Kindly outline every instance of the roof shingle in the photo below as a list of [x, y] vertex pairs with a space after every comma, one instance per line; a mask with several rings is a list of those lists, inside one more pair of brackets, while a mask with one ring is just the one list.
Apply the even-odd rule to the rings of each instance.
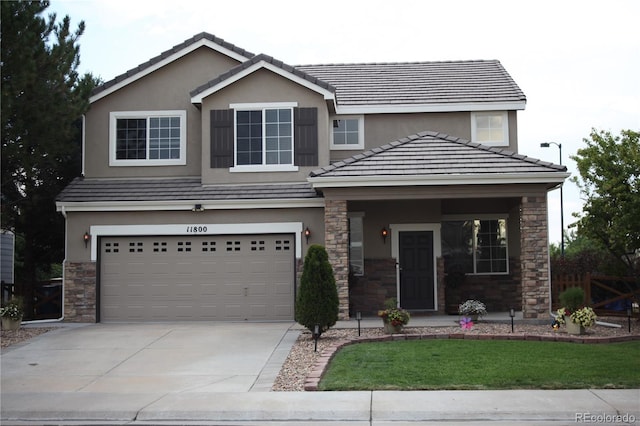
[[299, 199], [319, 197], [313, 188], [307, 183], [227, 185], [202, 186], [200, 178], [154, 179], [89, 179], [77, 178], [58, 195], [56, 201], [63, 202], [107, 202], [184, 201], [192, 200], [197, 201]]
[[422, 132], [348, 158], [311, 172], [310, 178], [335, 177], [413, 176], [480, 175], [487, 174], [561, 172], [567, 171], [565, 167], [517, 154], [507, 150], [487, 146], [435, 132]]
[[526, 102], [525, 95], [497, 59], [469, 61], [339, 64], [302, 65], [294, 67], [325, 82], [336, 88], [337, 103], [342, 106], [404, 104], [486, 103], [491, 102]]

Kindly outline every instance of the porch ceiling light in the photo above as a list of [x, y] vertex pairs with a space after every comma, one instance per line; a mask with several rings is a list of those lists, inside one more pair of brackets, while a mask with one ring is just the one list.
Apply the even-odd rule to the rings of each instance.
[[202, 204], [195, 204], [193, 208], [192, 207], [192, 211], [197, 212], [201, 212], [205, 210]]

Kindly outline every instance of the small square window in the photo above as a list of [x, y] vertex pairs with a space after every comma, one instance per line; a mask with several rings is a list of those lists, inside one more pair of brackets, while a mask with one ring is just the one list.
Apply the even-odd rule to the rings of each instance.
[[471, 139], [475, 142], [490, 146], [509, 146], [509, 129], [507, 112], [475, 112], [471, 114], [471, 128], [472, 132]]
[[356, 150], [364, 148], [364, 117], [334, 117], [333, 121], [332, 130], [331, 149], [336, 150]]

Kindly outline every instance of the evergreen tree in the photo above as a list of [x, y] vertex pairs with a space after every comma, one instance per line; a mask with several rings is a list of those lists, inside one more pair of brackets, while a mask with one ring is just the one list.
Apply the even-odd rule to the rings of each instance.
[[24, 294], [28, 319], [33, 293], [32, 283], [46, 276], [52, 263], [60, 262], [64, 255], [64, 220], [55, 207], [55, 197], [73, 178], [81, 174], [81, 117], [88, 107], [89, 93], [98, 82], [89, 73], [80, 78], [76, 70], [79, 64], [79, 47], [76, 43], [84, 31], [84, 22], [79, 23], [77, 31], [71, 33], [69, 16], [65, 16], [61, 23], [56, 23], [56, 14], [50, 14], [47, 19], [41, 16], [49, 5], [49, 1], [1, 1], [1, 70], [2, 180], [1, 184], [2, 204], [2, 229], [12, 230], [23, 242], [17, 255], [20, 260], [16, 269], [16, 281], [19, 293]]
[[335, 324], [338, 318], [339, 304], [337, 289], [332, 267], [328, 259], [328, 255], [324, 247], [319, 245], [310, 245], [305, 258], [302, 276], [296, 304], [296, 321], [313, 332], [316, 324], [320, 326], [320, 334]]

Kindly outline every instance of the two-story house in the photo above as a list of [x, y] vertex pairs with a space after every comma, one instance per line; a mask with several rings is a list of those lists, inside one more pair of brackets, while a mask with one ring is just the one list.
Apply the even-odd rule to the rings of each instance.
[[387, 297], [397, 297], [404, 309], [445, 313], [445, 306], [470, 297], [482, 299], [490, 310], [522, 310], [525, 318], [547, 318], [550, 307], [547, 223], [547, 194], [568, 176], [565, 168], [518, 154], [517, 112], [525, 108], [526, 97], [497, 60], [402, 63], [341, 64], [291, 66], [265, 55], [257, 55], [203, 32], [95, 89], [84, 122], [83, 173], [58, 196], [57, 209], [66, 217], [66, 258], [64, 268], [64, 318], [73, 321], [293, 320], [297, 282], [308, 245], [325, 245], [337, 280], [342, 320], [359, 311], [366, 315], [376, 312]]

